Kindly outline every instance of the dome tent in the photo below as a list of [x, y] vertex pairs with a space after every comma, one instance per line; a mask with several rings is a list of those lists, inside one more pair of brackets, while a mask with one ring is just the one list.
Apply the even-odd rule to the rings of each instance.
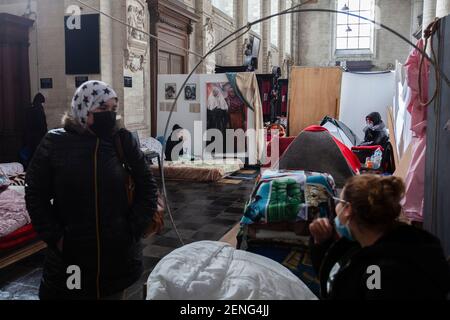
[[305, 129], [292, 143], [280, 159], [279, 166], [279, 170], [302, 170], [316, 172], [328, 173], [333, 177], [338, 188], [343, 188], [347, 179], [359, 173], [361, 165], [358, 159], [347, 146], [332, 136], [326, 128], [318, 126], [312, 126]]

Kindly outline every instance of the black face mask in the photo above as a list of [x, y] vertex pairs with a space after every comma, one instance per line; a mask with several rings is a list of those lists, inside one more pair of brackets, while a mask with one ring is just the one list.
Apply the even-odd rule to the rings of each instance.
[[116, 124], [116, 112], [110, 111], [107, 111], [103, 112], [93, 113], [94, 119], [94, 123], [90, 128], [98, 137], [104, 139], [104, 138], [108, 138], [112, 136], [113, 130]]

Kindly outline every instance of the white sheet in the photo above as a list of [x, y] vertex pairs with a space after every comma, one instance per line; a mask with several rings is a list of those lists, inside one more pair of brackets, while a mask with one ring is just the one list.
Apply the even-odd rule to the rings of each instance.
[[363, 135], [363, 129], [365, 125], [365, 117], [372, 112], [379, 112], [382, 116], [383, 120], [387, 126], [387, 108], [392, 106], [396, 90], [395, 73], [393, 72], [382, 74], [355, 74], [344, 72], [342, 81], [341, 98], [341, 102], [339, 120], [346, 124], [353, 132], [359, 136]]
[[176, 250], [161, 260], [148, 278], [147, 300], [317, 300], [316, 296], [310, 291], [308, 287], [286, 268], [282, 265], [270, 259], [244, 251], [238, 250], [225, 243], [208, 241], [204, 241], [190, 244]]

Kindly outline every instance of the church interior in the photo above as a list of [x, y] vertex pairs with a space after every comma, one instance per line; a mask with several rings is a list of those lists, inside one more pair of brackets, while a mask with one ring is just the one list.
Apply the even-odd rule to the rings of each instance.
[[[0, 0], [0, 300], [249, 300], [432, 299], [450, 299], [450, 199], [445, 192], [450, 176], [450, 0]], [[197, 308], [183, 313], [197, 315]]]

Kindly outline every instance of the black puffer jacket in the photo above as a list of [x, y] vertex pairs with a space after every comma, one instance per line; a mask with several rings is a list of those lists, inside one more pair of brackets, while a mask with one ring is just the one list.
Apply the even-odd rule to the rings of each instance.
[[[70, 119], [66, 119], [65, 128], [51, 131], [45, 136], [35, 154], [26, 176], [26, 203], [34, 228], [49, 247], [44, 267], [40, 298], [83, 299], [93, 299], [110, 296], [127, 288], [140, 278], [142, 271], [142, 250], [140, 242], [144, 229], [148, 226], [157, 207], [157, 187], [154, 179], [147, 166], [143, 155], [131, 133], [125, 130], [115, 130], [121, 137], [125, 156], [132, 169], [132, 175], [136, 185], [135, 200], [131, 209], [128, 205], [125, 187], [126, 172], [118, 158], [114, 142], [99, 139]], [[81, 290], [68, 290], [66, 285], [68, 279], [67, 268], [72, 265], [80, 266], [81, 272]], [[64, 238], [62, 253], [57, 248], [57, 240]]]
[[[321, 286], [321, 295], [323, 299], [377, 300], [402, 299], [439, 299], [444, 300], [450, 289], [450, 270], [444, 256], [443, 250], [438, 239], [426, 232], [404, 224], [399, 224], [386, 234], [373, 245], [362, 249], [356, 242], [351, 242], [343, 238], [334, 243], [330, 242], [312, 247], [312, 258], [314, 267], [319, 275]], [[371, 266], [378, 266], [380, 270], [381, 290], [370, 290], [367, 285], [367, 281], [373, 273], [369, 274], [367, 268]], [[336, 267], [337, 262], [340, 266], [340, 270], [331, 271]]]
[[381, 145], [384, 149], [389, 140], [389, 137], [387, 132], [385, 123], [382, 120], [381, 115], [377, 112], [373, 112], [366, 117], [367, 120], [371, 120], [374, 126], [371, 128], [367, 126], [363, 129], [364, 135], [365, 133], [364, 141], [360, 146], [372, 146]]

